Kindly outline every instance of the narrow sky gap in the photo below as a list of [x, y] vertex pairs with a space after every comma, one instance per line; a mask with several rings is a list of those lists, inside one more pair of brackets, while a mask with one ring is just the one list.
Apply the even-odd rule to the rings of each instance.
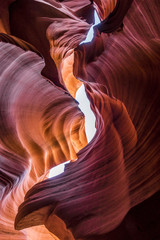
[[87, 97], [85, 90], [84, 84], [82, 84], [82, 85], [77, 91], [76, 95], [76, 99], [79, 103], [79, 107], [84, 114], [85, 116], [85, 129], [88, 142], [90, 142], [94, 136], [96, 131], [95, 124], [95, 116], [90, 107], [90, 103], [88, 98]]
[[[85, 129], [88, 142], [90, 142], [94, 136], [96, 131], [95, 124], [95, 116], [90, 107], [90, 103], [87, 97], [85, 90], [84, 84], [82, 84], [82, 85], [77, 91], [76, 95], [76, 99], [79, 103], [79, 107], [84, 114], [85, 116]], [[93, 31], [93, 27], [101, 22], [96, 11], [95, 9], [94, 14], [95, 24], [91, 26], [90, 30], [88, 32], [86, 39], [79, 44], [90, 42], [92, 41], [94, 33]], [[67, 164], [71, 161], [67, 161], [67, 162], [57, 165], [59, 166], [54, 167], [50, 170], [48, 178], [51, 178], [60, 174], [64, 172], [65, 164]]]
[[95, 9], [94, 11], [94, 17], [95, 23], [91, 26], [90, 30], [89, 30], [85, 40], [80, 43], [80, 45], [83, 43], [87, 43], [92, 41], [94, 34], [93, 27], [100, 23], [100, 20], [96, 11]]
[[52, 168], [49, 172], [48, 178], [51, 178], [56, 176], [64, 172], [65, 165], [69, 163], [71, 161], [66, 161], [68, 162], [62, 163], [60, 164], [55, 167]]

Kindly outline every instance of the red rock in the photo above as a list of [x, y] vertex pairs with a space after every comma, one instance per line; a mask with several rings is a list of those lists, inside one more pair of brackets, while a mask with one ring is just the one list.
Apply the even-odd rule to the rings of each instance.
[[[1, 169], [0, 184], [1, 197], [0, 214], [0, 223], [1, 239], [22, 240], [26, 239], [95, 240], [122, 240], [147, 240], [160, 238], [159, 225], [159, 190], [160, 186], [159, 137], [159, 105], [160, 85], [159, 80], [160, 51], [159, 12], [160, 6], [159, 1], [120, 0], [70, 1], [40, 0], [0, 1], [0, 104], [0, 165]], [[76, 91], [83, 82], [96, 119], [97, 132], [91, 142], [87, 144], [84, 126], [84, 116], [78, 108], [78, 104], [74, 98]], [[91, 43], [78, 45], [85, 37], [93, 19], [93, 5], [97, 9], [102, 21], [95, 29], [95, 36]], [[48, 172], [53, 166], [69, 160], [74, 160], [66, 166], [64, 173], [51, 179], [47, 179]]]

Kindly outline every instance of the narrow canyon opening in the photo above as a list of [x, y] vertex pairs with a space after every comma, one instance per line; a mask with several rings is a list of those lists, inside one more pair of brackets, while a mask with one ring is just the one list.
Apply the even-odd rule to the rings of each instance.
[[[92, 140], [96, 132], [95, 123], [95, 116], [90, 106], [90, 102], [86, 94], [84, 84], [82, 84], [79, 88], [76, 93], [75, 99], [79, 102], [79, 107], [80, 109], [83, 113], [85, 117], [85, 130], [88, 143]], [[94, 36], [94, 26], [95, 26], [100, 23], [100, 19], [95, 9], [94, 11], [94, 23], [89, 30], [85, 40], [84, 40], [79, 44], [87, 43], [92, 41]], [[64, 172], [65, 166], [66, 164], [70, 163], [70, 161], [66, 161], [68, 162], [62, 163], [52, 168], [49, 172], [48, 178], [51, 178], [56, 176], [59, 175]]]

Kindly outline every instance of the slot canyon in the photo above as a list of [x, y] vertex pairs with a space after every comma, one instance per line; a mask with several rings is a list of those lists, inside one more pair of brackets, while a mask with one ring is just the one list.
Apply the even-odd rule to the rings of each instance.
[[0, 240], [160, 240], [160, 60], [160, 0], [0, 0]]

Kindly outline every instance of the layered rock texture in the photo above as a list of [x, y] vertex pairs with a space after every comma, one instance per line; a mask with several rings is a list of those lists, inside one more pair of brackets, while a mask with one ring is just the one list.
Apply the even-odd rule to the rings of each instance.
[[[160, 0], [72, 0], [0, 0], [0, 201], [0, 239], [5, 240], [116, 240], [160, 240], [160, 130], [160, 77]], [[91, 141], [87, 142], [85, 130], [85, 117], [79, 108], [75, 96], [77, 91], [83, 83], [93, 112], [96, 118], [96, 133]], [[101, 23], [94, 27], [94, 37], [91, 42], [80, 44], [86, 37], [87, 33], [94, 22], [94, 13], [95, 9], [99, 15]], [[67, 161], [71, 162], [66, 165], [64, 173], [52, 178], [48, 178], [49, 169]]]

